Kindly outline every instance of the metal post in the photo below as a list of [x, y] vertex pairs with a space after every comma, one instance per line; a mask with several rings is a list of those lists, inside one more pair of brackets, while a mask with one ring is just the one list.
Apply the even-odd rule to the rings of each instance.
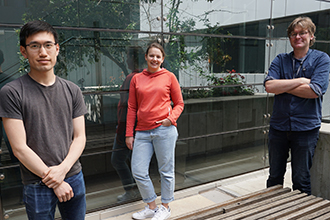
[[[0, 220], [4, 220], [4, 213], [2, 201], [2, 195], [1, 182], [0, 185]], [[1, 175], [3, 175], [2, 173]]]

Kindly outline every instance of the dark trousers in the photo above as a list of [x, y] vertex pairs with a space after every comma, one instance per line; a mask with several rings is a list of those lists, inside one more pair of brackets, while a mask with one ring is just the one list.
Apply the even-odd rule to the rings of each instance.
[[117, 151], [114, 151], [111, 156], [111, 162], [116, 171], [120, 178], [125, 191], [127, 191], [137, 186], [131, 172], [131, 170], [127, 162], [128, 160], [130, 163], [131, 155], [131, 150], [127, 148], [126, 144], [122, 144], [117, 143], [116, 139], [117, 133], [114, 140], [113, 149]]
[[270, 127], [268, 143], [269, 157], [269, 162], [270, 166], [269, 177], [267, 181], [267, 188], [278, 184], [283, 185], [284, 177], [286, 170], [286, 166], [289, 155], [289, 151], [291, 151], [291, 162], [292, 176], [293, 190], [297, 189], [308, 194], [311, 194], [310, 171], [312, 164], [312, 160], [318, 139], [319, 135], [319, 128], [314, 129], [309, 131], [280, 131]]

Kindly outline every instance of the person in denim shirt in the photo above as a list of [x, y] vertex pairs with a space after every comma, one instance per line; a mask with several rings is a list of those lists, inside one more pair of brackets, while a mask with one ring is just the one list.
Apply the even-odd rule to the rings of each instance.
[[293, 51], [290, 53], [283, 53], [278, 55], [273, 61], [269, 69], [269, 72], [264, 81], [264, 85], [268, 93], [274, 93], [275, 97], [272, 116], [271, 117], [268, 143], [269, 155], [270, 172], [267, 182], [267, 188], [278, 184], [283, 185], [284, 177], [289, 151], [291, 152], [291, 159], [293, 190], [297, 189], [311, 195], [310, 170], [315, 148], [317, 143], [321, 124], [322, 112], [322, 100], [329, 84], [330, 58], [326, 53], [316, 50], [310, 48], [315, 41], [315, 35], [316, 27], [310, 18], [306, 17], [298, 17], [288, 27], [287, 32]]

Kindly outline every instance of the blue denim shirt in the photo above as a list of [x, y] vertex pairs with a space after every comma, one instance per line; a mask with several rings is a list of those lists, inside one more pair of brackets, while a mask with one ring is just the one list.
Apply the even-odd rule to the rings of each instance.
[[329, 57], [326, 53], [316, 50], [310, 49], [304, 59], [298, 60], [293, 57], [293, 52], [279, 54], [273, 61], [269, 69], [269, 72], [263, 83], [269, 80], [278, 79], [290, 79], [302, 77], [312, 79], [309, 85], [314, 92], [318, 95], [318, 98], [313, 99], [301, 98], [288, 93], [284, 93], [276, 95], [274, 100], [273, 111], [270, 122], [270, 125], [277, 130], [286, 131], [308, 131], [320, 127], [322, 115], [322, 102], [323, 96], [327, 89], [329, 83], [330, 61]]

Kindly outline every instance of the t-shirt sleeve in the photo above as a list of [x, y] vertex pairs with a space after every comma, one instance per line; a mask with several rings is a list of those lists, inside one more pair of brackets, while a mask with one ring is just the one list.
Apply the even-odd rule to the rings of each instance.
[[0, 117], [7, 118], [19, 119], [23, 120], [22, 111], [21, 98], [18, 91], [14, 89], [14, 88], [7, 85], [5, 85], [0, 91]]
[[73, 118], [77, 118], [78, 117], [86, 114], [87, 112], [87, 110], [82, 93], [78, 86], [77, 88], [76, 86], [75, 91], [75, 96], [73, 100]]

